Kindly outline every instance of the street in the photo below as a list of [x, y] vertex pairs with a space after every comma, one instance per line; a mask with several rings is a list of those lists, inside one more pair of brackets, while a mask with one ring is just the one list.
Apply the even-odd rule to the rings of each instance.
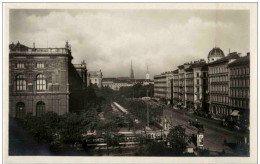
[[184, 113], [186, 112], [177, 109], [173, 109], [171, 110], [164, 110], [163, 114], [163, 118], [167, 117], [166, 118], [173, 126], [180, 125], [186, 128], [186, 133], [190, 135], [190, 134], [194, 133], [196, 136], [197, 132], [197, 129], [193, 127], [188, 127], [187, 129], [187, 123], [189, 119], [193, 121], [197, 120], [204, 125], [204, 148], [209, 150], [212, 151], [222, 152], [224, 149], [226, 153], [227, 153], [231, 155], [238, 155], [234, 150], [227, 146], [224, 146], [224, 141], [226, 138], [227, 143], [236, 143], [240, 141], [244, 140], [244, 137], [248, 137], [248, 134], [238, 133], [240, 132], [231, 131], [221, 126], [219, 121], [207, 119], [205, 118], [199, 117], [189, 113]]

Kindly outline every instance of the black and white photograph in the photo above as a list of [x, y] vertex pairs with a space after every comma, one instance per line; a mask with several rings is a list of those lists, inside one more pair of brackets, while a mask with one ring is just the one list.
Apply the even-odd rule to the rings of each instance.
[[[27, 157], [35, 158], [42, 159], [46, 156], [51, 157], [70, 157], [67, 162], [74, 158], [81, 157], [84, 161], [91, 157], [98, 159], [105, 157], [115, 157], [125, 163], [124, 158], [131, 157], [138, 160], [133, 163], [142, 163], [142, 157], [152, 163], [162, 161], [167, 157], [166, 163], [174, 161], [179, 162], [176, 157], [196, 163], [197, 157], [206, 157], [203, 161], [208, 163], [229, 162], [256, 163], [257, 144], [257, 69], [256, 20], [257, 3], [203, 3], [186, 4], [170, 3], [154, 4], [150, 3], [94, 4], [89, 3], [77, 4], [62, 4], [40, 3], [36, 4], [14, 3], [4, 6], [4, 52], [4, 100], [3, 114], [5, 147], [7, 159]], [[154, 159], [150, 157], [165, 157]]]

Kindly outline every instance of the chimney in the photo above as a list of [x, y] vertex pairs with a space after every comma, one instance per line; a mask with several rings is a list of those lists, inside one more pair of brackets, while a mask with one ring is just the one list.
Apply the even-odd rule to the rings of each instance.
[[33, 47], [35, 50], [35, 43], [33, 41]]

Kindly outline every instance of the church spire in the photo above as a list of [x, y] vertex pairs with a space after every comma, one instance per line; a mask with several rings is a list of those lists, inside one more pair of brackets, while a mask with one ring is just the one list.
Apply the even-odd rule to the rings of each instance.
[[146, 80], [150, 80], [149, 69], [148, 68], [148, 64], [147, 66], [146, 79]]
[[131, 64], [130, 77], [132, 79], [134, 79], [134, 72], [132, 62], [132, 58], [131, 60]]

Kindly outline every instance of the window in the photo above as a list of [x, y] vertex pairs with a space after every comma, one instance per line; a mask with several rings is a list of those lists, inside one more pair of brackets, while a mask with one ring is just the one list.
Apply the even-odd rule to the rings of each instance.
[[197, 84], [199, 84], [199, 79], [197, 79]]
[[197, 73], [197, 77], [199, 77], [199, 73]]
[[16, 105], [16, 112], [15, 117], [18, 118], [23, 118], [25, 114], [25, 104], [21, 102], [18, 102]]
[[39, 91], [45, 91], [46, 89], [46, 82], [45, 78], [43, 74], [38, 74], [36, 78], [37, 79], [36, 82], [36, 90]]
[[249, 74], [249, 68], [246, 68], [246, 74]]
[[37, 63], [37, 68], [44, 68], [44, 64], [42, 63]]
[[199, 100], [200, 96], [198, 95], [196, 95], [196, 100]]
[[44, 102], [41, 101], [37, 103], [36, 106], [36, 116], [40, 116], [45, 113], [45, 106]]
[[203, 77], [207, 77], [207, 73], [205, 71], [203, 74]]
[[20, 74], [16, 76], [16, 91], [25, 91], [26, 89], [26, 81], [23, 74]]
[[199, 87], [197, 87], [197, 92], [199, 92]]
[[24, 63], [17, 63], [16, 66], [16, 68], [20, 68], [18, 69], [24, 68]]

